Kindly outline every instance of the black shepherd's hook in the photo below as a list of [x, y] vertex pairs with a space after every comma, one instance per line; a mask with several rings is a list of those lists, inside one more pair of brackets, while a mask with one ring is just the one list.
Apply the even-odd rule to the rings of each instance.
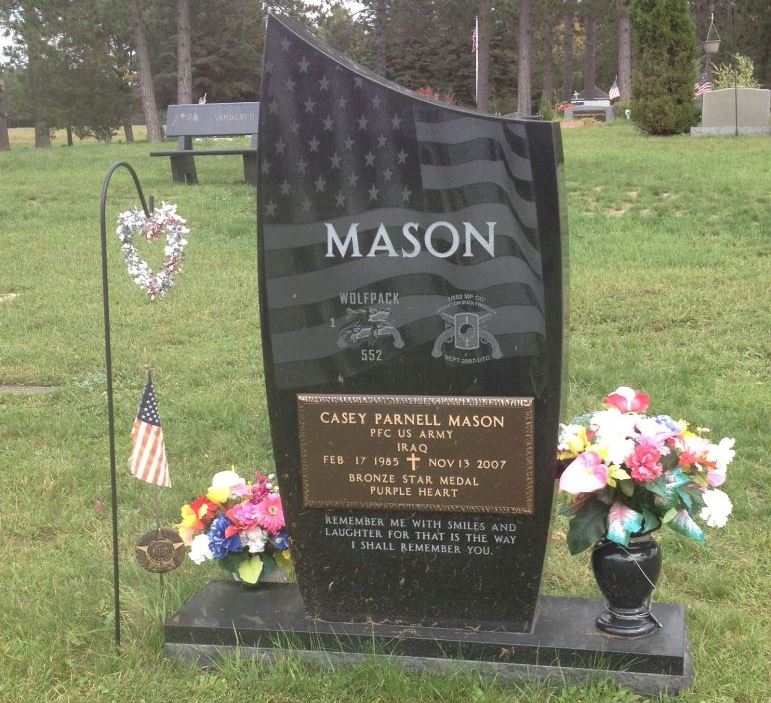
[[116, 162], [109, 168], [103, 182], [100, 207], [101, 245], [102, 279], [104, 324], [105, 357], [107, 392], [111, 489], [112, 534], [115, 644], [120, 648], [120, 589], [119, 585], [117, 487], [115, 456], [115, 440], [111, 349], [107, 255], [106, 210], [108, 190], [112, 176], [121, 167], [125, 168], [131, 175], [145, 215], [149, 217], [155, 207], [151, 196], [148, 208], [138, 177], [133, 167], [126, 162]]

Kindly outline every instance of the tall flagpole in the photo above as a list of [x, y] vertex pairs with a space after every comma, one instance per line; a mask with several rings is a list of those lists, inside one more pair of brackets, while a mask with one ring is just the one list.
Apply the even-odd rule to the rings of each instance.
[[479, 106], [479, 25], [478, 14], [475, 17], [475, 41], [474, 45], [475, 51], [475, 98], [477, 109]]

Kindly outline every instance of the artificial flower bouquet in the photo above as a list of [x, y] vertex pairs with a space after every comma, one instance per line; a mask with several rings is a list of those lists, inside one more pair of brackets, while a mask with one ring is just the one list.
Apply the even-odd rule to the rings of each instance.
[[216, 473], [207, 492], [181, 507], [182, 522], [177, 526], [178, 533], [189, 550], [189, 556], [197, 565], [213, 559], [243, 583], [255, 584], [276, 568], [291, 570], [290, 552], [280, 495], [273, 475], [266, 476], [257, 470], [255, 483], [247, 483], [234, 469]]
[[568, 496], [562, 512], [570, 517], [567, 541], [570, 552], [576, 554], [605, 539], [627, 546], [632, 536], [650, 533], [666, 523], [678, 533], [703, 543], [705, 534], [694, 518], [698, 518], [711, 527], [724, 527], [732, 510], [731, 500], [719, 487], [725, 482], [727, 469], [734, 456], [734, 438], [723, 438], [715, 445], [704, 436], [709, 430], [697, 427], [694, 433], [685, 420], [675, 420], [667, 415], [648, 416], [649, 396], [621, 386], [603, 400], [604, 409], [578, 417], [560, 427], [558, 448], [560, 461], [566, 466], [560, 477], [559, 489]]

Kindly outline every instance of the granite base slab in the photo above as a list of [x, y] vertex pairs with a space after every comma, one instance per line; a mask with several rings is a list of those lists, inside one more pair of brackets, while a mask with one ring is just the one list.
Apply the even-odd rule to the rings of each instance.
[[235, 582], [211, 581], [165, 624], [165, 652], [168, 657], [208, 665], [230, 652], [270, 661], [289, 656], [324, 666], [356, 665], [381, 656], [408, 670], [445, 672], [468, 670], [496, 676], [505, 679], [579, 683], [606, 677], [643, 694], [673, 693], [692, 685], [693, 673], [682, 605], [654, 603], [653, 612], [663, 627], [651, 636], [634, 640], [607, 637], [595, 629], [594, 620], [604, 608], [600, 600], [541, 597], [532, 633], [525, 633], [385, 624], [329, 622], [306, 618], [297, 585], [270, 583], [249, 591]]
[[[735, 126], [727, 126], [725, 127], [695, 127], [691, 128], [690, 133], [692, 137], [708, 137], [735, 136], [736, 132]], [[738, 134], [746, 136], [771, 136], [771, 127], [765, 127], [759, 126], [753, 127], [752, 126], [738, 126]]]

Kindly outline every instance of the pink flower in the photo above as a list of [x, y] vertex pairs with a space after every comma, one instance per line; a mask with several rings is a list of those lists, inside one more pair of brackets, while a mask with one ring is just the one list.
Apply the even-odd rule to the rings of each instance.
[[241, 498], [245, 497], [250, 496], [251, 492], [251, 487], [246, 484], [246, 482], [242, 482], [232, 486], [231, 489], [231, 496], [234, 498]]
[[274, 534], [284, 528], [285, 524], [284, 516], [280, 496], [276, 494], [268, 494], [261, 502], [256, 505], [257, 523], [271, 533]]
[[715, 488], [721, 486], [726, 480], [726, 472], [719, 469], [709, 469], [707, 475], [707, 480], [710, 485]]
[[238, 533], [256, 527], [259, 523], [260, 514], [257, 505], [248, 502], [244, 502], [233, 507], [226, 512], [226, 517], [233, 523], [227, 529], [234, 533]]
[[608, 473], [608, 468], [603, 462], [599, 455], [591, 451], [585, 451], [567, 466], [560, 479], [559, 487], [561, 491], [575, 495], [582, 493], [589, 493], [600, 490], [607, 485]]
[[617, 408], [620, 412], [639, 412], [643, 413], [647, 410], [650, 400], [650, 395], [640, 393], [629, 387], [621, 386], [603, 400], [604, 405]]
[[257, 481], [252, 488], [252, 495], [251, 497], [252, 501], [256, 503], [260, 501], [271, 492], [268, 487], [269, 481], [268, 477], [259, 470], [256, 470], [256, 477]]
[[626, 458], [625, 463], [631, 470], [631, 476], [637, 483], [642, 483], [656, 479], [661, 475], [663, 468], [659, 461], [661, 455], [655, 443], [644, 437], [642, 437], [630, 456]]

